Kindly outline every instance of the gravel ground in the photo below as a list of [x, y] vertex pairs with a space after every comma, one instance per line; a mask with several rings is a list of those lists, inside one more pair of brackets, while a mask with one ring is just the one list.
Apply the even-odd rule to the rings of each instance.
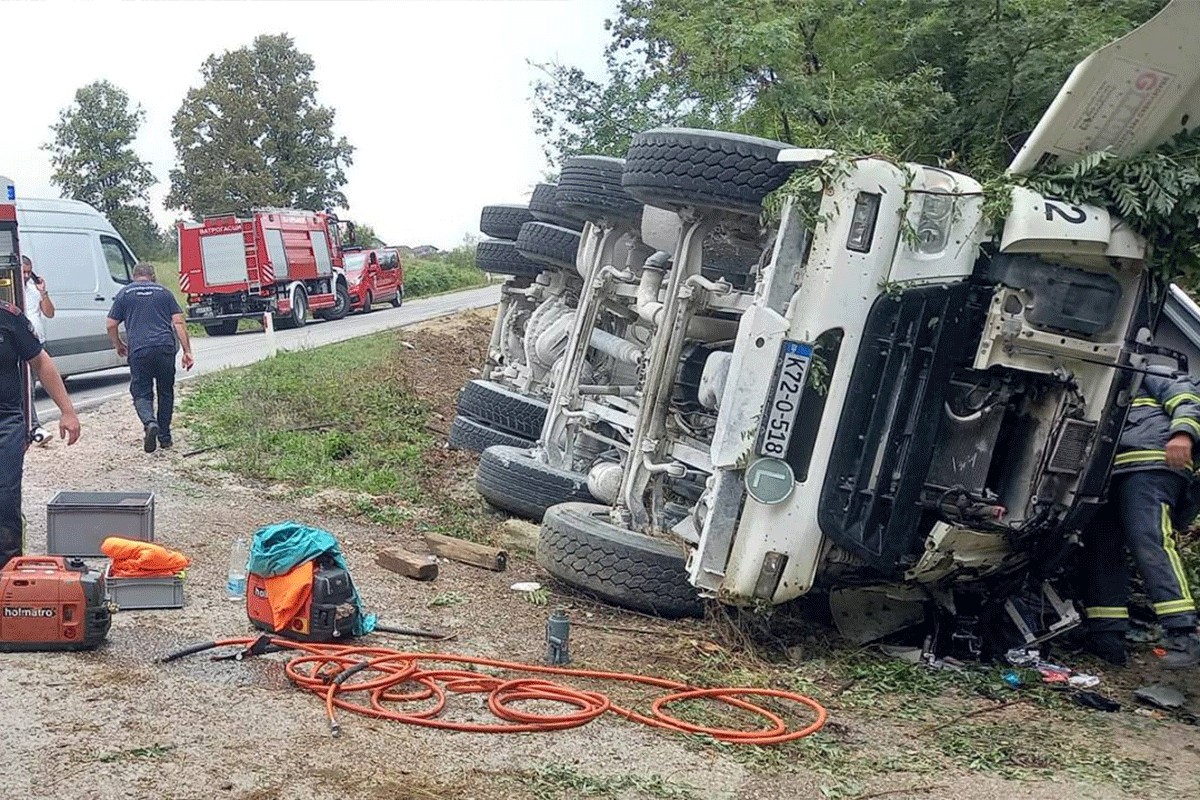
[[[85, 414], [80, 444], [31, 450], [26, 463], [25, 506], [30, 522], [27, 552], [41, 552], [45, 544], [45, 505], [57, 490], [152, 490], [156, 495], [156, 540], [190, 555], [185, 609], [117, 613], [107, 644], [92, 654], [0, 654], [0, 703], [6, 728], [0, 766], [9, 798], [425, 798], [616, 797], [777, 798], [818, 797], [829, 777], [801, 767], [768, 771], [733, 753], [608, 717], [580, 729], [549, 734], [489, 735], [450, 733], [343, 716], [341, 738], [330, 738], [321, 701], [290, 686], [278, 655], [240, 663], [213, 662], [201, 656], [162, 666], [154, 661], [164, 653], [194, 642], [250, 634], [242, 605], [224, 599], [224, 581], [230, 543], [265, 524], [294, 517], [337, 534], [367, 605], [390, 624], [428, 624], [454, 631], [457, 639], [437, 646], [452, 652], [534, 662], [542, 655], [547, 608], [531, 605], [508, 588], [515, 581], [548, 579], [529, 558], [515, 555], [505, 573], [493, 573], [446, 561], [434, 583], [409, 582], [374, 565], [375, 551], [395, 543], [419, 550], [415, 532], [391, 531], [339, 515], [321, 495], [298, 503], [280, 487], [256, 487], [183, 456], [187, 434], [174, 451], [145, 456], [128, 401], [115, 401]], [[571, 647], [578, 666], [667, 674], [686, 665], [710, 633], [701, 622], [662, 623], [598, 607], [555, 591], [550, 607], [567, 606], [576, 622]], [[1074, 783], [1068, 779], [1020, 782], [967, 772], [918, 775], [882, 774], [870, 778], [859, 797], [1054, 798], [1127, 796], [1113, 787]], [[1176, 725], [1141, 726], [1133, 738], [1128, 720], [1113, 724], [1106, 736], [1136, 739], [1130, 746], [1147, 758], [1170, 752], [1175, 777], [1163, 796], [1194, 789], [1200, 766], [1195, 730]], [[865, 749], [878, 746], [879, 725], [836, 711], [828, 737]], [[476, 696], [456, 700], [455, 718], [478, 719], [487, 715]], [[375, 637], [388, 647], [429, 649], [410, 640]], [[925, 746], [902, 732], [889, 735], [917, 753]], [[535, 781], [533, 771], [559, 769], [555, 781]], [[451, 461], [460, 479], [469, 475], [469, 462]], [[462, 602], [430, 605], [452, 592]]]

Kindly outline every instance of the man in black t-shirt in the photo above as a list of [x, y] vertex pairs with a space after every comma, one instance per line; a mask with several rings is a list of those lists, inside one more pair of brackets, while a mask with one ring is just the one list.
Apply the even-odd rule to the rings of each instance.
[[44, 350], [29, 321], [16, 306], [0, 301], [0, 569], [12, 558], [23, 554], [23, 519], [21, 513], [21, 487], [24, 455], [28, 444], [28, 421], [25, 416], [25, 388], [22, 378], [24, 364], [29, 364], [61, 412], [59, 425], [61, 437], [70, 445], [78, 441], [80, 424], [61, 378], [52, 360]]
[[[180, 307], [172, 292], [155, 281], [154, 266], [142, 261], [132, 271], [133, 282], [118, 292], [108, 315], [107, 330], [110, 340], [120, 356], [127, 357], [130, 369], [130, 389], [134, 405], [143, 426], [143, 441], [145, 453], [153, 452], [160, 446], [166, 448], [172, 446], [171, 424], [173, 415], [176, 340], [182, 345], [184, 368], [190, 370], [194, 364], [190, 342]], [[123, 322], [128, 342], [121, 340], [118, 329]], [[155, 391], [158, 402], [155, 410]]]

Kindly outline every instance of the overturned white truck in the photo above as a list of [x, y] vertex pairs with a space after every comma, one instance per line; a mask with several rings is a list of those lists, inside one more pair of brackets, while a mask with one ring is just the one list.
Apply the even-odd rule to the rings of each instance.
[[[1145, 243], [1101, 208], [1077, 207], [1018, 189], [1006, 220], [983, 220], [981, 187], [971, 177], [940, 169], [873, 158], [848, 158], [720, 133], [666, 129], [636, 136], [627, 158], [623, 183], [630, 195], [678, 214], [682, 231], [657, 293], [638, 282], [634, 310], [649, 338], [637, 360], [637, 379], [568, 392], [567, 410], [580, 420], [608, 419], [612, 455], [582, 466], [605, 504], [563, 503], [546, 511], [538, 560], [558, 578], [617, 603], [670, 615], [695, 613], [701, 594], [740, 604], [779, 604], [821, 586], [830, 590], [836, 620], [852, 638], [870, 639], [918, 621], [932, 605], [948, 611], [960, 628], [954, 635], [978, 647], [981, 630], [1007, 630], [996, 644], [1032, 643], [1073, 626], [1079, 618], [1052, 583], [1078, 545], [1080, 530], [1102, 502], [1116, 444], [1166, 290], [1144, 270]], [[1193, 124], [1198, 61], [1194, 51], [1200, 6], [1177, 1], [1140, 29], [1094, 54], [1079, 67], [1015, 161], [1013, 171], [1071, 160], [1100, 147], [1130, 154], [1153, 146]], [[756, 239], [758, 203], [791, 172], [818, 164], [827, 178], [815, 223], [805, 224], [793, 203], [785, 209], [772, 247], [747, 291], [703, 276], [700, 242], [716, 227]], [[633, 421], [606, 412], [596, 397], [636, 397]], [[726, 339], [709, 320], [735, 322], [736, 334]]]
[[582, 224], [570, 216], [554, 200], [557, 187], [551, 184], [538, 184], [527, 205], [488, 205], [481, 210], [480, 228], [489, 238], [476, 245], [476, 263], [485, 272], [508, 276], [502, 284], [500, 302], [480, 377], [468, 382], [460, 392], [457, 414], [450, 431], [449, 443], [452, 448], [481, 451], [492, 445], [531, 446], [542, 428], [553, 378], [553, 368], [570, 329], [583, 280], [575, 266]]

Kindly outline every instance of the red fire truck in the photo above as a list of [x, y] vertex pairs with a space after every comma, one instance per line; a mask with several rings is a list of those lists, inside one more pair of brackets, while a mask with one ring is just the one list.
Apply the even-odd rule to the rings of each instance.
[[278, 328], [303, 327], [309, 312], [325, 320], [342, 319], [350, 310], [350, 298], [343, 266], [343, 225], [348, 240], [353, 238], [353, 224], [340, 222], [331, 212], [313, 212], [284, 209], [263, 209], [253, 211], [248, 219], [230, 215], [205, 218], [201, 223], [179, 223], [180, 287], [188, 296], [188, 321], [200, 323], [210, 335], [230, 335], [236, 332], [239, 320], [271, 313]]

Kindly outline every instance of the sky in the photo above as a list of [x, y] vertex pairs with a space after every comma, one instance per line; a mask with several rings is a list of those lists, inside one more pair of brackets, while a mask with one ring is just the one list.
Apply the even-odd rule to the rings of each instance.
[[319, 102], [336, 109], [335, 134], [345, 135], [356, 148], [345, 188], [350, 219], [371, 225], [387, 244], [455, 246], [478, 231], [479, 209], [487, 203], [522, 203], [548, 168], [533, 124], [530, 99], [537, 72], [526, 61], [569, 63], [599, 77], [608, 38], [602, 23], [616, 12], [614, 0], [211, 0], [26, 0], [1, 3], [4, 84], [0, 89], [0, 173], [15, 181], [19, 197], [58, 197], [47, 152], [40, 147], [51, 138], [50, 128], [81, 86], [103, 78], [124, 89], [147, 113], [135, 148], [160, 182], [150, 190], [151, 209], [161, 224], [169, 225], [182, 213], [162, 208], [175, 155], [170, 135], [171, 120], [188, 89], [200, 83], [200, 64], [211, 54], [249, 45], [258, 34], [289, 33], [300, 50], [314, 57]]

